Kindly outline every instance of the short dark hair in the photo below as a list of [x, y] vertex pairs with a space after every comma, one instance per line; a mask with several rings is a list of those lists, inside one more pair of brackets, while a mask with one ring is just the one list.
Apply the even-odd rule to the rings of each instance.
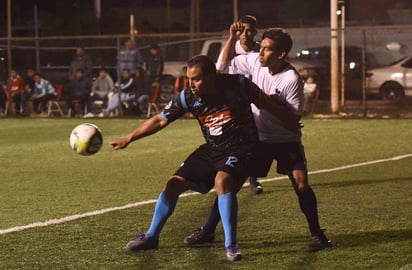
[[287, 31], [281, 28], [269, 28], [264, 32], [262, 36], [262, 40], [266, 38], [273, 40], [275, 42], [276, 50], [281, 51], [285, 51], [287, 56], [293, 45], [292, 39]]
[[252, 28], [256, 28], [257, 21], [256, 17], [255, 17], [251, 15], [246, 15], [242, 16], [239, 20], [239, 22], [244, 23], [249, 23]]
[[99, 70], [99, 72], [103, 71], [107, 73], [108, 72], [106, 68], [104, 67], [100, 67]]
[[203, 75], [216, 74], [216, 68], [214, 63], [208, 56], [202, 55], [196, 55], [189, 59], [187, 63], [187, 67], [190, 68], [196, 65], [200, 65], [202, 70]]

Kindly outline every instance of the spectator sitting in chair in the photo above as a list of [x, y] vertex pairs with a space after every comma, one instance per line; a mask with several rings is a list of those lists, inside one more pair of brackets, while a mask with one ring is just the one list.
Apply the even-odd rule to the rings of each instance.
[[24, 91], [24, 82], [22, 78], [17, 74], [16, 70], [12, 69], [10, 71], [9, 78], [6, 83], [5, 92], [7, 96], [7, 101], [9, 105], [9, 109], [12, 102], [14, 102], [15, 106], [15, 111], [17, 115], [21, 115], [21, 96]]
[[127, 69], [123, 69], [121, 77], [121, 80], [115, 84], [115, 88], [116, 92], [112, 97], [108, 106], [107, 110], [104, 110], [103, 112], [105, 116], [109, 116], [118, 108], [120, 103], [129, 101], [134, 99], [135, 97], [133, 89], [134, 84], [133, 83], [134, 79], [131, 75], [129, 70]]
[[52, 84], [47, 80], [41, 77], [42, 76], [38, 73], [33, 74], [33, 78], [35, 82], [33, 92], [33, 94], [30, 99], [31, 100], [33, 101], [33, 110], [41, 116], [47, 116], [48, 105], [48, 101], [56, 99], [57, 95], [56, 91]]
[[[94, 117], [93, 110], [93, 103], [96, 101], [103, 101], [102, 110], [106, 110], [108, 101], [108, 94], [113, 90], [114, 86], [113, 80], [105, 68], [101, 68], [99, 71], [99, 75], [93, 83], [91, 93], [88, 98], [87, 109], [87, 114], [83, 118], [89, 118]], [[103, 111], [97, 116], [102, 117], [104, 116]]]
[[304, 86], [304, 104], [303, 109], [304, 115], [313, 115], [314, 109], [314, 107], [319, 95], [319, 91], [316, 83], [313, 77], [312, 76], [308, 76], [305, 81]]
[[133, 82], [133, 92], [131, 92], [129, 97], [126, 101], [125, 105], [126, 109], [131, 105], [135, 105], [138, 111], [138, 113], [147, 112], [149, 97], [148, 89], [149, 89], [146, 78], [145, 77], [145, 73], [143, 69], [141, 68], [137, 68], [135, 72], [135, 74]]
[[75, 116], [75, 106], [74, 101], [79, 102], [81, 110], [80, 112], [81, 116], [84, 113], [88, 99], [90, 95], [91, 89], [91, 82], [85, 75], [83, 69], [78, 69], [75, 73], [74, 79], [70, 81], [65, 92], [65, 96], [67, 104], [70, 109], [71, 116]]
[[27, 101], [31, 98], [33, 94], [33, 90], [35, 86], [35, 82], [33, 78], [35, 73], [36, 73], [35, 69], [28, 67], [26, 70], [26, 76], [24, 80], [25, 84], [25, 88], [23, 93], [22, 94], [21, 102], [22, 108], [22, 114], [25, 115], [29, 115], [29, 111], [27, 107]]
[[163, 58], [161, 54], [160, 48], [155, 44], [151, 44], [149, 50], [149, 54], [145, 62], [145, 65], [146, 73], [148, 77], [150, 84], [154, 83], [155, 82], [160, 82], [161, 77], [163, 73], [164, 67], [164, 63]]

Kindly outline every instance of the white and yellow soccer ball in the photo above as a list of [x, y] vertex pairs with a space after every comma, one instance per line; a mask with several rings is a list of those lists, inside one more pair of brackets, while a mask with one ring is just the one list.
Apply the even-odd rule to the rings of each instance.
[[88, 123], [84, 123], [75, 127], [71, 133], [70, 138], [70, 145], [72, 149], [76, 152], [81, 155], [87, 156], [92, 155], [96, 153], [101, 149], [103, 142], [103, 138], [102, 134], [100, 130], [96, 125]]

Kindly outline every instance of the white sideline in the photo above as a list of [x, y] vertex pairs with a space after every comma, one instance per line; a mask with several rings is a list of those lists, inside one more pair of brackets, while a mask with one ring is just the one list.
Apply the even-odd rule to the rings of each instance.
[[[143, 205], [155, 203], [158, 200], [154, 199], [143, 201], [128, 204], [121, 206], [107, 208], [84, 213], [80, 214], [76, 214], [60, 218], [48, 220], [49, 221], [31, 223], [26, 225], [13, 227], [4, 229], [0, 229], [0, 235], [3, 235], [11, 233], [25, 230], [38, 227], [42, 227], [64, 223], [87, 217], [99, 215], [114, 211], [122, 210], [130, 208], [137, 207]], [[342, 166], [334, 168], [317, 170], [309, 172], [310, 175], [331, 172], [353, 168], [363, 166], [385, 162], [399, 160], [407, 158], [412, 157], [412, 154], [406, 154], [389, 158], [370, 161]], [[285, 176], [278, 177], [260, 180], [260, 182], [266, 182], [282, 180], [288, 178]], [[195, 192], [190, 192], [188, 193], [184, 193], [179, 197], [185, 197], [200, 194]], [[249, 186], [246, 183], [245, 186]]]

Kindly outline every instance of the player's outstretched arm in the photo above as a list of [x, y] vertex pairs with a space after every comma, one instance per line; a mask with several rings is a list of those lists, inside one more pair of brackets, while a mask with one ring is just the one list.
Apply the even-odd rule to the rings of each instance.
[[110, 141], [110, 145], [111, 145], [113, 149], [117, 150], [125, 148], [132, 142], [141, 138], [152, 135], [162, 129], [168, 125], [168, 122], [160, 115], [162, 114], [157, 114], [151, 118], [146, 121], [132, 132], [128, 135], [124, 137], [116, 138]]
[[238, 37], [243, 31], [244, 27], [242, 23], [238, 22], [234, 22], [230, 27], [229, 33], [229, 37], [223, 49], [222, 54], [222, 63], [227, 66], [229, 65], [235, 54], [235, 45]]

